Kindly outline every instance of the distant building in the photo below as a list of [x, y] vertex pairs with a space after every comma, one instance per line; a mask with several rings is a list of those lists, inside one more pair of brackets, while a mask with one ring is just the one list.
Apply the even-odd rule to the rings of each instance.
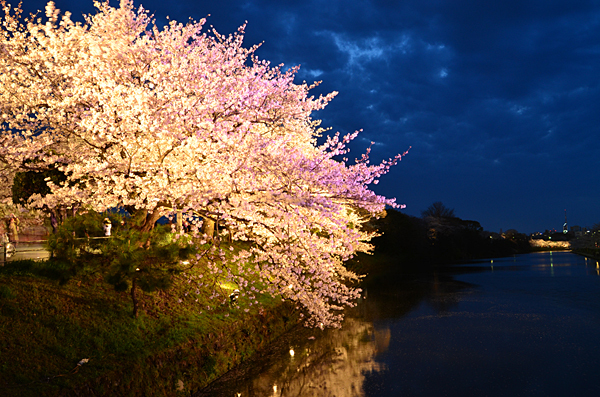
[[576, 237], [580, 237], [587, 233], [587, 229], [576, 225], [577, 226], [572, 226], [570, 229], [571, 233], [573, 233]]

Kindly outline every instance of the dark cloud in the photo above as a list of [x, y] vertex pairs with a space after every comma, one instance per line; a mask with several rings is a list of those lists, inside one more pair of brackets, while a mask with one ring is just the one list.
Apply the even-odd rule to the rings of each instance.
[[[373, 157], [387, 158], [412, 146], [410, 154], [377, 187], [378, 192], [397, 197], [399, 202], [408, 204], [407, 212], [416, 216], [433, 201], [442, 201], [461, 217], [480, 221], [489, 230], [514, 228], [526, 232], [561, 227], [565, 208], [570, 212], [570, 223], [590, 226], [600, 221], [600, 209], [596, 204], [596, 160], [599, 156], [600, 94], [600, 5], [597, 1], [571, 0], [514, 0], [489, 2], [477, 0], [408, 0], [399, 2], [391, 0], [223, 0], [218, 2], [173, 0], [168, 2], [149, 0], [141, 3], [156, 16], [159, 25], [166, 23], [166, 16], [183, 22], [204, 17], [221, 33], [232, 33], [247, 20], [246, 45], [263, 43], [257, 53], [262, 58], [287, 67], [301, 65], [298, 81], [323, 80], [314, 93], [340, 92], [329, 107], [315, 115], [324, 125], [345, 133], [364, 128], [363, 136], [351, 146], [356, 157], [374, 140]], [[94, 10], [91, 1], [56, 1], [58, 7], [79, 14]], [[25, 9], [43, 8], [44, 2], [24, 0]]]

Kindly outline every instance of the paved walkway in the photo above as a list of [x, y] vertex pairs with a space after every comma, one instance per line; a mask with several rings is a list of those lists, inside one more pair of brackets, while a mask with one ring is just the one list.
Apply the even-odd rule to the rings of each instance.
[[[24, 242], [21, 242], [17, 245], [16, 254], [6, 260], [11, 261], [28, 259], [32, 259], [36, 260], [45, 259], [49, 258], [50, 253], [45, 248], [43, 243]], [[0, 252], [0, 263], [2, 262], [4, 253]]]

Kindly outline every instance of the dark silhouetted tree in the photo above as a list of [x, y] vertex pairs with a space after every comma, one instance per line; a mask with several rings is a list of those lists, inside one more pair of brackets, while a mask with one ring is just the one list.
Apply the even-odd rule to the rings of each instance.
[[421, 214], [423, 218], [431, 217], [436, 218], [455, 218], [454, 209], [447, 208], [442, 202], [439, 201], [432, 204], [425, 210]]

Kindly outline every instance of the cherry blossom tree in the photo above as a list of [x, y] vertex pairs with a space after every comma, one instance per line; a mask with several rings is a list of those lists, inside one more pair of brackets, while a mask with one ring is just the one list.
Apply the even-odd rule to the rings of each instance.
[[[45, 19], [34, 16], [23, 19], [20, 11], [2, 2], [4, 13], [0, 43], [0, 110], [1, 124], [0, 162], [12, 170], [57, 169], [66, 175], [66, 182], [58, 184], [48, 181], [52, 194], [31, 197], [30, 206], [88, 208], [99, 211], [121, 206], [138, 218], [140, 231], [150, 230], [160, 216], [179, 213], [189, 217], [193, 234], [202, 240], [200, 223], [215, 225], [216, 231], [226, 229], [232, 239], [247, 242], [246, 247], [229, 256], [224, 267], [210, 260], [207, 266], [240, 287], [244, 295], [260, 290], [297, 302], [306, 311], [308, 325], [337, 326], [341, 319], [338, 310], [351, 304], [360, 291], [351, 285], [359, 278], [342, 265], [358, 251], [369, 252], [371, 235], [360, 228], [366, 220], [362, 213], [375, 214], [387, 205], [396, 207], [395, 200], [379, 196], [369, 188], [401, 158], [401, 154], [378, 165], [370, 165], [368, 152], [353, 163], [339, 159], [347, 153], [347, 144], [359, 134], [329, 135], [321, 145], [317, 140], [323, 133], [318, 121], [312, 119], [312, 113], [323, 108], [337, 93], [316, 97], [308, 93], [313, 86], [293, 83], [297, 68], [284, 71], [255, 56], [257, 46], [243, 48], [244, 26], [229, 36], [203, 31], [204, 20], [182, 24], [173, 21], [160, 30], [144, 8], [134, 9], [132, 0], [122, 0], [117, 9], [104, 2], [96, 2], [97, 14], [85, 16], [83, 24], [71, 21], [68, 11], [61, 16], [51, 1], [46, 7]], [[204, 236], [217, 253], [220, 237]], [[258, 288], [249, 284], [251, 278], [262, 280]]]

